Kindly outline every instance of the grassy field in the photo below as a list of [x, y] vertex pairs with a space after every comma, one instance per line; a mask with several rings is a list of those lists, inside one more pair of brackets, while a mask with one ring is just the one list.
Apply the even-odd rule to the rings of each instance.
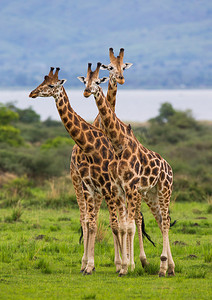
[[172, 221], [177, 218], [177, 223], [170, 231], [170, 239], [173, 256], [176, 266], [176, 276], [172, 278], [159, 278], [157, 274], [159, 269], [159, 258], [162, 251], [162, 238], [155, 222], [146, 205], [141, 205], [145, 217], [146, 229], [156, 244], [156, 249], [148, 241], [144, 242], [146, 254], [150, 264], [146, 270], [142, 269], [139, 259], [138, 237], [135, 238], [135, 260], [136, 266], [135, 270], [124, 277], [119, 278], [115, 272], [113, 243], [111, 231], [108, 224], [108, 211], [102, 209], [99, 218], [98, 234], [95, 251], [95, 260], [96, 272], [91, 276], [85, 276], [80, 273], [81, 258], [83, 253], [83, 245], [79, 244], [80, 229], [78, 209], [39, 209], [35, 208], [25, 209], [19, 205], [15, 208], [1, 208], [0, 226], [0, 299], [212, 299], [212, 250], [211, 246], [212, 220], [212, 207], [210, 203], [171, 203], [171, 211]]

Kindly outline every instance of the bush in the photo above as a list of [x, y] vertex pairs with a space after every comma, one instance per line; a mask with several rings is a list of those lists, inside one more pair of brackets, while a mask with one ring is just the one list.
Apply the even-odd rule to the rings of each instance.
[[73, 146], [75, 143], [71, 138], [63, 137], [59, 137], [61, 136], [57, 137], [53, 139], [48, 139], [41, 147], [42, 149], [46, 149], [57, 148], [62, 146], [69, 145]]

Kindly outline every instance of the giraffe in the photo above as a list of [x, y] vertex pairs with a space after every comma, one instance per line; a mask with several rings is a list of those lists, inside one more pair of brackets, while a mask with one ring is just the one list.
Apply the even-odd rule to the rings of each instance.
[[[124, 82], [123, 70], [130, 68], [132, 64], [128, 63], [123, 64], [123, 58], [122, 61], [117, 57], [117, 58], [114, 57], [113, 48], [109, 48], [110, 65], [106, 66], [106, 65], [99, 67], [105, 69], [109, 69], [110, 74], [111, 74], [108, 86], [107, 99], [111, 105], [112, 109], [115, 110], [116, 99], [117, 87], [117, 82], [122, 85]], [[86, 235], [87, 233], [85, 225], [84, 227], [86, 214], [85, 205], [85, 200], [83, 196], [82, 187], [82, 181], [80, 175], [74, 162], [77, 156], [82, 162], [84, 154], [76, 143], [76, 145], [73, 148], [72, 152], [70, 168], [72, 180], [75, 190], [77, 200], [80, 210], [80, 217], [83, 230], [84, 241], [86, 241]], [[114, 243], [115, 253], [114, 261], [116, 266], [116, 272], [119, 272], [121, 268], [121, 261], [118, 244], [117, 245], [117, 240], [113, 234], [114, 239]], [[100, 115], [98, 114], [92, 125], [98, 128], [102, 128]], [[83, 255], [82, 262], [81, 271], [85, 270], [86, 263], [86, 259]], [[99, 200], [94, 203], [100, 206], [102, 201], [102, 197], [98, 194]], [[119, 54], [124, 53], [124, 49], [122, 47]], [[91, 64], [89, 64], [89, 68], [91, 68]], [[86, 247], [85, 242], [83, 247]], [[99, 210], [99, 208], [96, 209]]]
[[[117, 203], [116, 196], [111, 193], [113, 182], [108, 171], [108, 165], [114, 158], [114, 152], [112, 146], [103, 131], [89, 124], [76, 113], [71, 106], [63, 85], [67, 80], [59, 80], [58, 77], [59, 68], [53, 73], [54, 68], [51, 68], [49, 74], [44, 77], [44, 81], [34, 90], [28, 96], [33, 98], [40, 97], [47, 97], [54, 96], [56, 105], [62, 121], [69, 134], [74, 140], [84, 155], [76, 156], [72, 163], [77, 171], [81, 179], [82, 189], [78, 189], [85, 200], [85, 204], [80, 209], [85, 216], [84, 225], [84, 229], [86, 233], [86, 239], [84, 245], [84, 259], [83, 263], [86, 264], [84, 268], [84, 274], [92, 274], [94, 267], [94, 248], [96, 232], [97, 228], [96, 224], [98, 213], [100, 207], [102, 195], [105, 199], [108, 207], [110, 218], [110, 225], [117, 244], [121, 250], [121, 243], [119, 235], [119, 227], [116, 210], [118, 209], [120, 225], [125, 221], [126, 211], [124, 202], [119, 198]], [[100, 65], [99, 63], [94, 73], [97, 78], [98, 76]], [[107, 80], [104, 78], [98, 80], [99, 83]], [[91, 65], [88, 70], [91, 72]]]
[[[109, 53], [110, 63], [107, 67], [107, 65], [100, 66], [100, 69], [104, 69], [104, 70], [108, 69], [110, 74], [110, 79], [108, 84], [107, 99], [115, 112], [116, 97], [117, 91], [117, 82], [120, 84], [124, 84], [124, 80], [123, 71], [129, 68], [133, 64], [127, 63], [123, 64], [123, 57], [121, 61], [118, 56], [117, 58], [114, 57], [113, 48], [109, 48]], [[80, 210], [80, 214], [81, 222], [83, 230], [84, 241], [86, 241], [86, 227], [84, 226], [85, 222], [85, 217], [86, 213], [85, 206], [85, 200], [83, 196], [82, 187], [82, 182], [81, 177], [78, 171], [74, 162], [77, 156], [82, 162], [84, 154], [76, 143], [76, 145], [73, 148], [72, 152], [70, 168], [72, 180], [75, 190], [77, 200]], [[118, 244], [116, 239], [113, 234], [114, 239], [114, 243], [115, 253], [114, 261], [116, 266], [116, 272], [119, 272], [121, 268], [121, 261]], [[94, 121], [92, 125], [98, 128], [102, 129], [100, 115], [98, 114]], [[86, 264], [86, 260], [83, 255], [81, 271], [85, 269]], [[103, 198], [99, 195], [99, 199], [95, 204], [100, 206]], [[124, 49], [122, 47], [120, 50], [120, 54], [124, 53]], [[91, 64], [89, 64], [89, 68], [91, 68]], [[85, 248], [87, 246], [84, 244]], [[96, 209], [99, 210], [99, 208]]]
[[[113, 48], [109, 48], [109, 54], [110, 62], [108, 65], [102, 64], [100, 69], [109, 71], [109, 81], [107, 94], [106, 99], [110, 104], [113, 111], [115, 111], [115, 107], [117, 88], [117, 82], [122, 85], [125, 81], [123, 74], [123, 71], [130, 68], [132, 65], [132, 63], [123, 63], [124, 51], [123, 47], [120, 50], [119, 55], [115, 58]], [[148, 264], [144, 250], [143, 243], [142, 233], [149, 239], [150, 242], [154, 245], [149, 236], [144, 231], [142, 232], [142, 215], [137, 209], [136, 216], [135, 220], [138, 233], [139, 241], [140, 253], [139, 257], [143, 267], [144, 267]], [[133, 245], [131, 245], [131, 249], [126, 249], [131, 252], [127, 254], [129, 257], [129, 263], [131, 266], [132, 271], [135, 267], [134, 260], [134, 252]], [[101, 124], [101, 119], [99, 113], [96, 119], [98, 123], [92, 123], [98, 125], [104, 130], [104, 124]], [[77, 78], [82, 82], [85, 83], [85, 77], [81, 76]], [[130, 247], [129, 243], [127, 243], [127, 246]]]
[[[119, 55], [115, 58], [113, 48], [110, 48], [109, 51], [110, 60], [110, 64], [108, 65], [102, 64], [100, 68], [103, 70], [108, 70], [110, 77], [109, 75], [110, 80], [109, 81], [108, 90], [109, 92], [109, 87], [113, 86], [113, 90], [117, 89], [117, 82], [122, 85], [125, 81], [124, 77], [123, 76], [123, 71], [131, 67], [133, 63], [123, 63], [124, 51], [123, 47], [120, 50]], [[136, 218], [135, 216], [136, 225], [138, 233], [139, 241], [140, 253], [139, 257], [143, 267], [144, 267], [149, 264], [148, 263], [146, 257], [146, 255], [144, 251], [142, 234], [147, 237], [150, 242], [155, 246], [155, 245], [151, 240], [150, 238], [146, 233], [144, 229], [142, 233], [142, 225], [144, 226], [144, 222], [143, 225], [142, 223], [143, 214], [138, 211], [136, 211]], [[108, 93], [107, 91], [107, 96], [106, 100], [111, 104], [111, 106], [114, 112], [115, 112], [114, 106], [110, 103], [115, 103], [113, 102], [115, 101], [114, 97], [117, 93], [110, 93], [109, 97], [108, 98]], [[132, 269], [134, 264], [133, 258], [133, 254], [134, 250], [132, 248], [131, 251], [131, 263]], [[102, 124], [102, 126], [105, 133], [104, 127], [104, 124]], [[127, 244], [128, 248], [129, 246], [129, 241]], [[128, 255], [130, 256], [129, 252]]]
[[[133, 133], [130, 125], [126, 125], [119, 119], [111, 108], [104, 95], [101, 87], [94, 81], [85, 81], [84, 97], [88, 97], [93, 94], [101, 117], [101, 121], [104, 126], [105, 131], [112, 144], [119, 161], [110, 162], [109, 171], [113, 179], [119, 181], [122, 185], [122, 187], [126, 194], [128, 214], [128, 224], [127, 233], [130, 239], [130, 248], [132, 248], [135, 229], [134, 220], [140, 209], [141, 201], [141, 196], [147, 204], [156, 220], [163, 236], [163, 248], [160, 260], [160, 264], [159, 277], [165, 276], [168, 268], [168, 275], [175, 275], [174, 270], [175, 265], [172, 256], [170, 247], [168, 234], [170, 225], [169, 208], [170, 199], [172, 191], [173, 177], [171, 166], [158, 154], [144, 147], [136, 138]], [[125, 264], [119, 274], [123, 275], [127, 273], [127, 267]]]

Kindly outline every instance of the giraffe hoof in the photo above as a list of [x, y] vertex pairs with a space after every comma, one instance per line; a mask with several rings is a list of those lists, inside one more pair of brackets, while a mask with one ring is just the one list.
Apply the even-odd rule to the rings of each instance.
[[92, 275], [92, 272], [88, 272], [85, 270], [83, 274], [84, 275]]
[[124, 277], [126, 274], [121, 273], [120, 275], [120, 272], [118, 277]]
[[123, 277], [124, 276], [127, 274], [127, 270], [123, 269], [121, 269], [119, 273], [119, 277]]
[[116, 267], [116, 273], [119, 273], [121, 269], [121, 264], [117, 264]]
[[173, 271], [172, 271], [168, 273], [168, 277], [169, 275], [171, 277], [172, 275], [172, 277], [175, 276], [175, 272]]
[[141, 262], [143, 268], [144, 268], [149, 265], [149, 261], [148, 263], [147, 259], [142, 259]]
[[96, 271], [95, 266], [92, 271], [96, 272], [94, 271]]
[[80, 273], [84, 273], [85, 269], [81, 269], [80, 272]]
[[165, 274], [163, 272], [159, 272], [159, 277], [165, 277]]
[[147, 268], [148, 267], [150, 263], [148, 262], [144, 263], [142, 263], [142, 267], [145, 268]]

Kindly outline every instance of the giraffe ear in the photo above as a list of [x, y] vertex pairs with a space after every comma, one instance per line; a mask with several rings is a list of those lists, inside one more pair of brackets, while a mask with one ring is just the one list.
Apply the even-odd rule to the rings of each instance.
[[130, 63], [125, 63], [123, 66], [123, 70], [128, 69], [134, 64]]
[[109, 79], [109, 77], [104, 77], [100, 79], [100, 83], [104, 83], [108, 81]]
[[77, 77], [82, 83], [85, 83], [85, 77], [84, 76], [81, 76]]
[[106, 65], [102, 64], [100, 67], [101, 70], [108, 70], [108, 65]]
[[61, 79], [63, 80], [59, 80], [58, 85], [62, 85], [60, 86], [64, 85], [64, 83], [68, 80], [64, 79]]

